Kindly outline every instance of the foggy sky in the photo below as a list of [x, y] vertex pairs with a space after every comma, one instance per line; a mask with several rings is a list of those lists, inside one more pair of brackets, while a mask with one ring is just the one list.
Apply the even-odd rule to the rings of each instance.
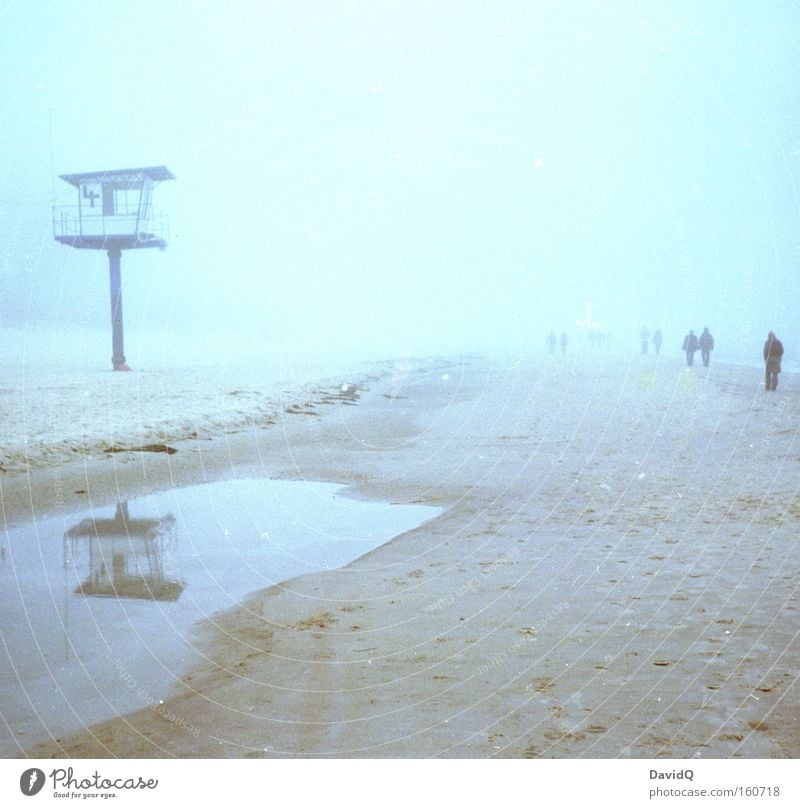
[[0, 327], [67, 333], [70, 328], [109, 331], [107, 262], [102, 252], [69, 249], [52, 239], [51, 204], [72, 204], [75, 191], [55, 174], [165, 164], [178, 178], [157, 188], [154, 202], [171, 217], [168, 251], [127, 251], [122, 258], [127, 354], [149, 334], [174, 335], [177, 353], [243, 346], [324, 350], [363, 348], [392, 355], [516, 345], [539, 351], [550, 328], [575, 334], [588, 306], [620, 344], [636, 345], [639, 327], [663, 327], [669, 347], [677, 348], [687, 328], [711, 327], [720, 349], [757, 353], [768, 329], [776, 329], [790, 351], [799, 348], [798, 301], [800, 122], [798, 99], [800, 11], [794, 2], [273, 3], [161, 0], [94, 4], [66, 2], [5, 2], [0, 10], [0, 150], [0, 207], [5, 235], [0, 253]]

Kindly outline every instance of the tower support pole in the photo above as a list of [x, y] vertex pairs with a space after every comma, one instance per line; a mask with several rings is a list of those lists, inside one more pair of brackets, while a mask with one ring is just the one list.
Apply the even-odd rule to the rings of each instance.
[[126, 363], [124, 352], [123, 321], [121, 285], [121, 250], [117, 248], [108, 249], [112, 327], [112, 364], [114, 370], [129, 371], [130, 369]]

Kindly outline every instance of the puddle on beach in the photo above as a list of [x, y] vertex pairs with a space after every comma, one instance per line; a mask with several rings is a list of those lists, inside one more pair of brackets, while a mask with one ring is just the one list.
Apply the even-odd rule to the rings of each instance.
[[200, 658], [192, 646], [193, 626], [203, 618], [241, 603], [247, 594], [308, 573], [338, 568], [441, 513], [438, 508], [359, 501], [342, 496], [340, 486], [322, 483], [258, 480], [232, 480], [173, 490], [101, 508], [41, 520], [8, 531], [0, 543], [0, 577], [4, 600], [0, 616], [0, 718], [0, 756], [17, 758], [30, 745], [154, 703], [167, 696], [187, 665]]

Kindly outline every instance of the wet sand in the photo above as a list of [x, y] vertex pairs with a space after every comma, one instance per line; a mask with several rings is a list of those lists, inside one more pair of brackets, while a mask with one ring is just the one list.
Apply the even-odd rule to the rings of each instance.
[[3, 510], [10, 521], [87, 502], [227, 477], [263, 476], [349, 483], [351, 496], [443, 505], [444, 514], [339, 570], [306, 576], [256, 594], [240, 607], [210, 617], [195, 629], [200, 662], [182, 673], [173, 696], [157, 709], [145, 709], [26, 750], [30, 757], [259, 757], [286, 756], [377, 757], [796, 757], [800, 751], [798, 592], [800, 518], [797, 378], [784, 372], [777, 394], [764, 393], [759, 369], [717, 364], [687, 372], [675, 358], [614, 360], [599, 355], [578, 360], [525, 362], [466, 358], [450, 362], [400, 363], [387, 375], [353, 380], [359, 392], [283, 415], [276, 425], [203, 441], [181, 441], [176, 454], [114, 455], [2, 481]]
[[0, 560], [0, 590], [4, 593], [0, 624], [4, 652], [0, 658], [0, 757], [11, 757], [31, 745], [168, 699], [183, 670], [195, 660], [194, 629], [200, 619], [240, 604], [252, 593], [304, 575], [340, 568], [395, 537], [439, 515], [441, 509], [428, 506], [388, 504], [377, 500], [354, 500], [342, 494], [344, 488], [336, 484], [263, 479], [233, 479], [185, 487], [49, 519], [8, 529], [5, 535], [5, 554]]

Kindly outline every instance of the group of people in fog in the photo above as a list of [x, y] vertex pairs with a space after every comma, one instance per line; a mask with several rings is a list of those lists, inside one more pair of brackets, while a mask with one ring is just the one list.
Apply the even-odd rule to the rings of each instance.
[[699, 338], [699, 339], [691, 329], [684, 339], [682, 347], [686, 354], [687, 365], [691, 367], [694, 361], [694, 355], [698, 349], [701, 351], [701, 355], [704, 367], [708, 367], [710, 362], [710, 356], [711, 352], [714, 348], [714, 339], [706, 326]]
[[[558, 336], [555, 331], [551, 331], [547, 336], [545, 341], [549, 354], [555, 354], [559, 345], [561, 354], [566, 354], [569, 342], [569, 338], [567, 332], [562, 332]], [[586, 335], [589, 345], [594, 348], [607, 346], [609, 343], [609, 335], [604, 331], [597, 329], [587, 329]]]
[[[695, 334], [691, 329], [684, 339], [682, 349], [685, 352], [688, 366], [692, 366], [694, 361], [694, 354], [700, 349], [704, 367], [709, 367], [711, 352], [714, 348], [714, 340], [707, 326], [699, 338]], [[645, 326], [640, 333], [642, 354], [647, 354], [649, 350], [650, 334], [649, 330]], [[656, 329], [652, 336], [652, 340], [656, 355], [660, 355], [660, 351], [663, 340], [661, 329]]]
[[[765, 364], [765, 390], [772, 391], [777, 390], [778, 375], [781, 371], [781, 361], [784, 351], [783, 345], [771, 330], [763, 347], [763, 356]], [[685, 353], [687, 366], [693, 366], [695, 353], [700, 350], [704, 367], [709, 367], [711, 354], [715, 346], [714, 338], [706, 326], [698, 338], [692, 328], [684, 338], [682, 348]], [[640, 333], [642, 353], [647, 354], [649, 349], [650, 333], [645, 326]], [[662, 333], [658, 328], [652, 336], [655, 353], [659, 355], [662, 342]]]
[[[765, 364], [765, 390], [776, 391], [784, 348], [774, 332], [770, 331], [763, 348], [763, 357]], [[683, 340], [682, 349], [685, 353], [687, 366], [692, 367], [694, 363], [694, 355], [699, 349], [704, 367], [709, 367], [711, 354], [715, 347], [715, 341], [707, 326], [698, 337], [692, 328]], [[641, 349], [643, 354], [648, 354], [651, 340], [656, 356], [659, 356], [663, 340], [662, 329], [657, 329], [651, 334], [647, 327], [643, 327], [640, 333]], [[558, 336], [552, 330], [545, 339], [550, 354], [555, 354], [559, 344], [562, 355], [566, 353], [568, 342], [567, 332], [563, 332]], [[593, 333], [589, 332], [590, 342], [595, 343], [591, 338]]]
[[[646, 355], [649, 351], [650, 333], [646, 326], [645, 326], [640, 333], [642, 353]], [[652, 340], [656, 355], [660, 355], [660, 350], [663, 340], [663, 336], [660, 329], [657, 329], [652, 335]]]
[[568, 337], [566, 332], [562, 332], [560, 336], [557, 339], [555, 332], [551, 331], [547, 338], [547, 345], [551, 354], [555, 353], [556, 343], [560, 344], [562, 354], [566, 353], [566, 350], [568, 342]]

